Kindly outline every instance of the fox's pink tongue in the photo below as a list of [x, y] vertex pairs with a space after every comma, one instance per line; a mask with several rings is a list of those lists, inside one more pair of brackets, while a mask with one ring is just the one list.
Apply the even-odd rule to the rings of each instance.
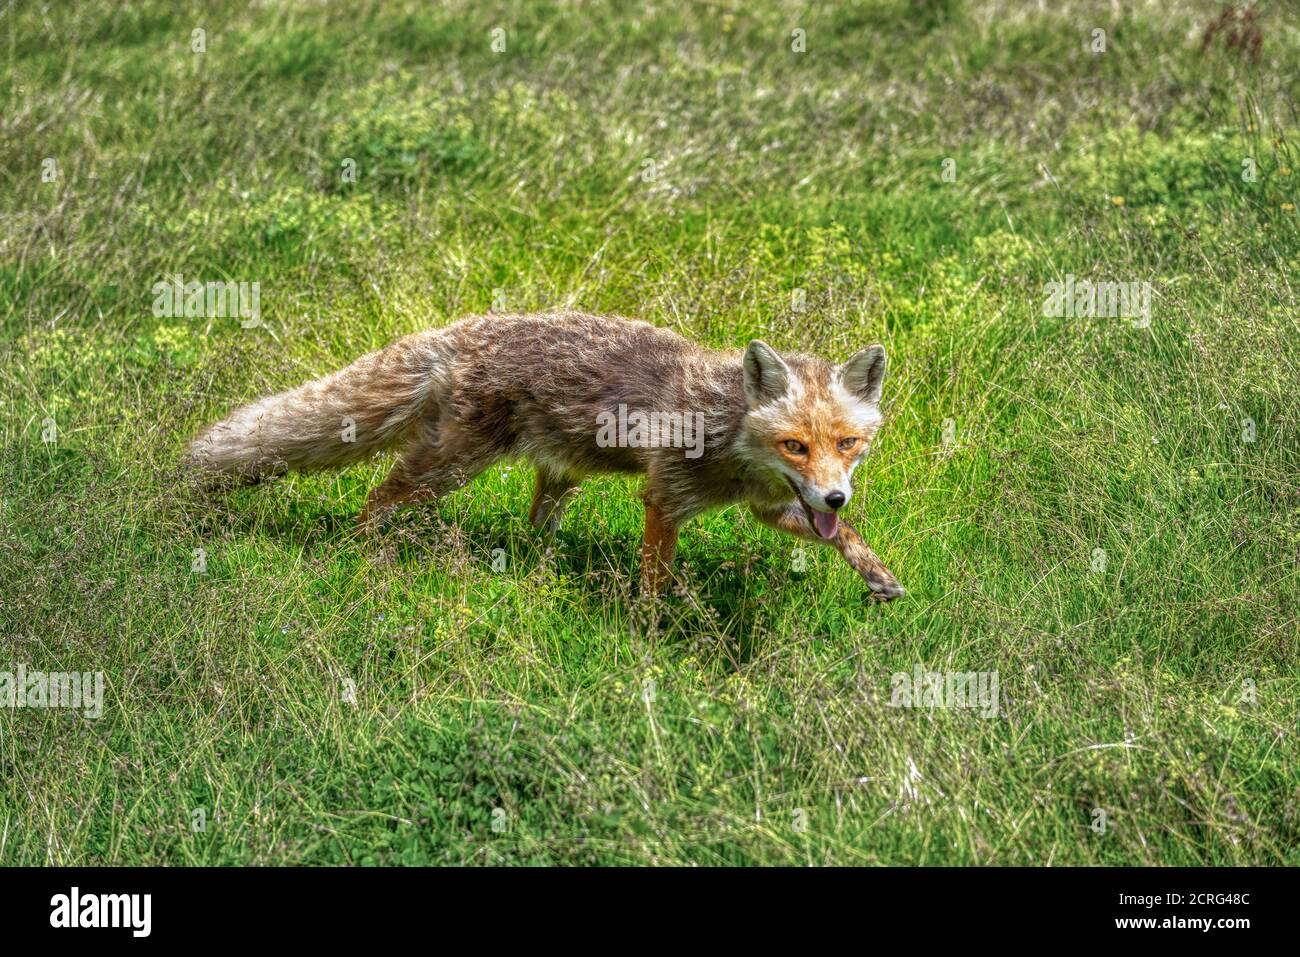
[[814, 510], [813, 512], [815, 525], [819, 534], [825, 539], [831, 539], [835, 536], [838, 526], [838, 517], [836, 513], [828, 513]]

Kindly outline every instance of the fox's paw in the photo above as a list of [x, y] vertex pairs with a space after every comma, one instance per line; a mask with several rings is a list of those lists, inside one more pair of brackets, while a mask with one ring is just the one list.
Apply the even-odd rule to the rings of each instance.
[[871, 571], [864, 576], [873, 597], [881, 601], [888, 601], [901, 597], [905, 594], [905, 589], [892, 575]]

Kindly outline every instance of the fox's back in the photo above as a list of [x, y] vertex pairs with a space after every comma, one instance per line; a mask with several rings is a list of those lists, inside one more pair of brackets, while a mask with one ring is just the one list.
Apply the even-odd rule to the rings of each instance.
[[472, 426], [502, 448], [552, 460], [561, 459], [578, 469], [638, 470], [646, 464], [633, 448], [596, 446], [597, 417], [617, 412], [621, 405], [630, 411], [701, 413], [711, 424], [715, 442], [744, 409], [739, 356], [703, 349], [674, 332], [639, 320], [563, 312], [544, 314], [471, 317], [445, 329], [444, 340], [450, 354], [448, 398], [455, 418]]
[[562, 402], [593, 389], [634, 390], [648, 382], [664, 382], [664, 376], [675, 381], [685, 374], [690, 360], [704, 351], [676, 333], [643, 321], [570, 312], [472, 317], [447, 328], [446, 333], [455, 340], [454, 374], [459, 388], [490, 394], [503, 394]]

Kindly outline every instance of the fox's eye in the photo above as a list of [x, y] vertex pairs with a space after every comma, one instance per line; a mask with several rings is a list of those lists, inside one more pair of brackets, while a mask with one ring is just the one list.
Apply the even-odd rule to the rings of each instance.
[[838, 444], [840, 451], [847, 451], [855, 447], [859, 440], [857, 437], [847, 437], [840, 440]]
[[793, 454], [803, 455], [807, 453], [807, 447], [802, 443], [797, 440], [789, 439], [783, 443], [786, 450]]

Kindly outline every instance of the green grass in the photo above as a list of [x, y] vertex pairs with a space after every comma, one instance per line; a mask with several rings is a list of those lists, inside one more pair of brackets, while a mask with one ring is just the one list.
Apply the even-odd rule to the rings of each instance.
[[[105, 673], [104, 716], [92, 721], [64, 710], [0, 709], [0, 863], [1298, 864], [1300, 454], [1296, 120], [1300, 30], [1280, 2], [1263, 3], [1260, 62], [1198, 40], [1218, 1], [739, 3], [359, 3], [44, 5], [19, 0], [0, 12], [0, 666]], [[551, 549], [528, 527], [529, 467], [498, 468], [456, 496], [404, 514], [372, 541], [353, 537], [350, 524], [386, 461], [202, 500], [183, 488], [177, 460], [188, 436], [238, 403], [328, 371], [400, 334], [493, 306], [566, 307], [639, 315], [717, 347], [754, 337], [838, 359], [875, 340], [891, 350], [887, 426], [862, 470], [850, 517], [909, 589], [904, 600], [876, 606], [838, 555], [796, 549], [734, 507], [693, 522], [680, 549], [685, 588], [648, 621], [634, 601], [640, 514], [635, 481], [590, 481]], [[153, 317], [151, 285], [179, 271], [189, 279], [259, 281], [264, 323]], [[1152, 323], [1043, 315], [1043, 285], [1067, 277], [1153, 283]], [[1000, 713], [891, 707], [891, 674], [927, 670], [998, 672]], [[1087, 51], [1092, 29], [1106, 29], [1106, 53]]]

